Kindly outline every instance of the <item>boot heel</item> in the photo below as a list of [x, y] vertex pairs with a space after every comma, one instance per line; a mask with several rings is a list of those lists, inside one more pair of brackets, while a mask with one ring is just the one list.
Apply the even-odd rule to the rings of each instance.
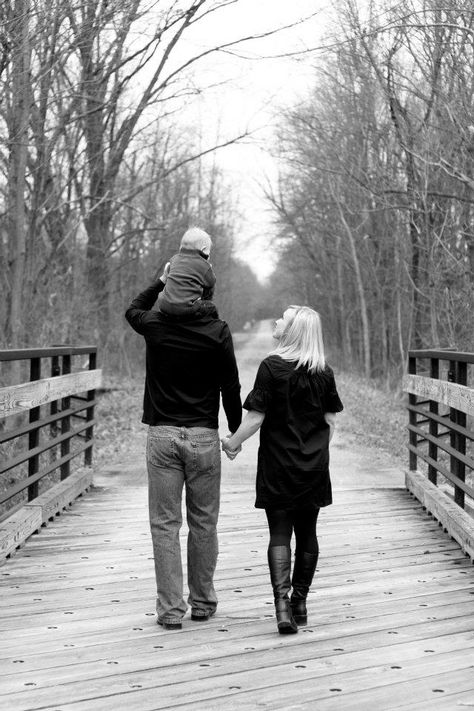
[[277, 622], [277, 627], [280, 634], [292, 634], [298, 632], [298, 628], [295, 620], [292, 614], [291, 606], [288, 600], [275, 600], [275, 606]]
[[307, 621], [307, 615], [294, 615], [293, 618], [297, 626], [306, 626], [308, 622]]
[[292, 614], [294, 619], [298, 626], [302, 626], [307, 625], [307, 613], [306, 604], [304, 600], [291, 600], [291, 604]]

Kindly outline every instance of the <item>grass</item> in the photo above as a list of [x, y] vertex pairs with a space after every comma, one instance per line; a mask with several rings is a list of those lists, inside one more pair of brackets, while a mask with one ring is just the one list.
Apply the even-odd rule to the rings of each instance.
[[344, 417], [341, 423], [341, 429], [359, 437], [364, 444], [383, 450], [389, 454], [396, 464], [407, 466], [408, 454], [407, 446], [408, 434], [406, 427], [408, 422], [408, 415], [406, 407], [406, 396], [398, 392], [389, 391], [379, 386], [374, 382], [352, 373], [338, 372], [336, 376], [338, 391], [345, 408]]
[[99, 401], [96, 411], [97, 424], [95, 428], [94, 465], [99, 468], [107, 463], [119, 462], [127, 457], [132, 442], [142, 435], [144, 426], [141, 422], [142, 412], [142, 402], [144, 382], [144, 376], [135, 379], [105, 377], [105, 383], [104, 392], [99, 395]]

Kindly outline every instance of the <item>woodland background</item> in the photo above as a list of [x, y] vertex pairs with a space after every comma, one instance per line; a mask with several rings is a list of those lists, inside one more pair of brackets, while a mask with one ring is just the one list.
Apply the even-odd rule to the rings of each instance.
[[196, 82], [201, 58], [233, 48], [216, 44], [183, 60], [174, 57], [194, 23], [205, 23], [210, 13], [224, 13], [235, 0], [114, 0], [4, 0], [0, 10], [0, 349], [97, 342], [105, 372], [130, 375], [142, 345], [124, 322], [124, 308], [177, 249], [183, 231], [192, 223], [207, 229], [216, 244], [211, 258], [218, 278], [216, 301], [221, 315], [235, 331], [253, 319], [276, 317], [287, 303], [307, 303], [322, 312], [327, 339], [340, 364], [371, 378], [398, 379], [409, 347], [447, 347], [473, 351], [474, 183], [474, 13], [471, 0], [415, 0], [366, 2], [362, 14], [353, 0], [336, 0], [333, 4], [334, 21], [324, 41], [301, 55], [299, 61], [312, 63], [315, 84], [307, 97], [285, 112], [275, 105], [276, 127], [270, 150], [279, 164], [279, 178], [263, 188], [274, 215], [274, 232], [269, 237], [269, 249], [278, 251], [279, 261], [273, 276], [262, 286], [249, 266], [232, 256], [240, 231], [238, 197], [216, 160], [216, 146], [204, 143], [198, 125], [182, 123], [179, 110], [202, 90]]

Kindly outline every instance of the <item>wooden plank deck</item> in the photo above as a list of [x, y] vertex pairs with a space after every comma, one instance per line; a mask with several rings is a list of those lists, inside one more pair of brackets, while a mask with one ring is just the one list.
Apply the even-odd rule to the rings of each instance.
[[267, 537], [264, 513], [253, 508], [255, 442], [233, 463], [225, 461], [220, 526], [220, 552], [216, 581], [219, 600], [218, 615], [205, 624], [185, 619], [182, 631], [170, 632], [157, 627], [154, 611], [154, 581], [148, 525], [144, 468], [138, 442], [128, 461], [111, 467], [96, 479], [96, 487], [40, 533], [0, 569], [0, 708], [4, 711], [106, 711], [277, 709], [337, 710], [452, 709], [474, 706], [474, 566], [442, 529], [400, 485], [402, 479], [379, 453], [364, 451], [354, 440], [338, 435], [332, 455], [335, 504], [322, 512], [319, 530], [321, 557], [309, 603], [309, 626], [286, 638], [276, 633], [266, 558]]

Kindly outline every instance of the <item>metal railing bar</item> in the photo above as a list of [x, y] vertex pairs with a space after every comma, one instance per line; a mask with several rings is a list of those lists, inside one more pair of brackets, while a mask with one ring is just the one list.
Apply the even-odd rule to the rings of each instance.
[[93, 441], [90, 441], [80, 445], [77, 449], [65, 456], [55, 461], [51, 466], [44, 470], [36, 473], [30, 477], [18, 483], [11, 487], [0, 496], [0, 505], [26, 489], [33, 483], [37, 482], [55, 470], [60, 468], [61, 465], [81, 454], [88, 449], [93, 446]]
[[90, 420], [84, 424], [66, 433], [50, 439], [45, 443], [30, 450], [23, 452], [15, 458], [11, 459], [4, 465], [0, 466], [0, 475], [19, 465], [28, 461], [32, 458], [52, 449], [59, 444], [78, 435], [83, 431], [88, 429], [97, 422]]
[[[427, 433], [423, 433], [423, 440], [430, 442], [435, 445], [440, 449], [463, 463], [471, 469], [474, 469], [474, 461], [466, 455], [461, 453], [449, 445], [439, 441], [436, 437]], [[412, 425], [408, 425], [408, 429], [418, 434], [423, 431]]]
[[[43, 419], [39, 420], [34, 423], [28, 424], [14, 430], [9, 430], [0, 434], [0, 444], [24, 435], [35, 429], [39, 429], [49, 425], [67, 416], [77, 417], [79, 419], [87, 419], [83, 416], [75, 414], [85, 410], [89, 407], [89, 404], [86, 405], [80, 405], [76, 408], [71, 408], [61, 411], [54, 415], [50, 415]], [[98, 401], [94, 401], [94, 406]]]
[[424, 418], [422, 419], [418, 419], [417, 422], [419, 424], [425, 424], [429, 422], [430, 422], [430, 418]]
[[461, 489], [473, 499], [474, 499], [474, 489], [466, 484], [455, 476], [441, 465], [438, 462], [416, 448], [409, 444], [408, 447], [414, 454], [422, 459], [427, 463], [435, 467], [439, 473], [449, 480], [452, 484]]
[[438, 438], [447, 436], [451, 434], [451, 430], [447, 430], [444, 432], [438, 433], [437, 436]]
[[428, 349], [426, 350], [409, 350], [409, 357], [420, 359], [425, 358], [431, 358], [449, 361], [458, 361], [468, 363], [474, 363], [474, 353], [470, 352], [460, 352], [447, 349], [437, 350]]
[[75, 347], [59, 346], [57, 347], [33, 349], [0, 350], [0, 361], [21, 360], [27, 360], [33, 358], [46, 358], [61, 355], [87, 355], [91, 353], [97, 353], [97, 346], [83, 346]]
[[417, 409], [417, 407], [409, 404], [407, 407], [408, 410], [416, 413], [425, 415], [429, 420], [433, 420], [445, 426], [449, 426], [450, 430], [452, 430], [464, 435], [472, 441], [474, 441], [474, 431], [471, 431], [464, 427], [453, 422], [449, 420], [450, 416], [448, 412], [446, 415], [437, 415], [428, 411], [420, 409]]

